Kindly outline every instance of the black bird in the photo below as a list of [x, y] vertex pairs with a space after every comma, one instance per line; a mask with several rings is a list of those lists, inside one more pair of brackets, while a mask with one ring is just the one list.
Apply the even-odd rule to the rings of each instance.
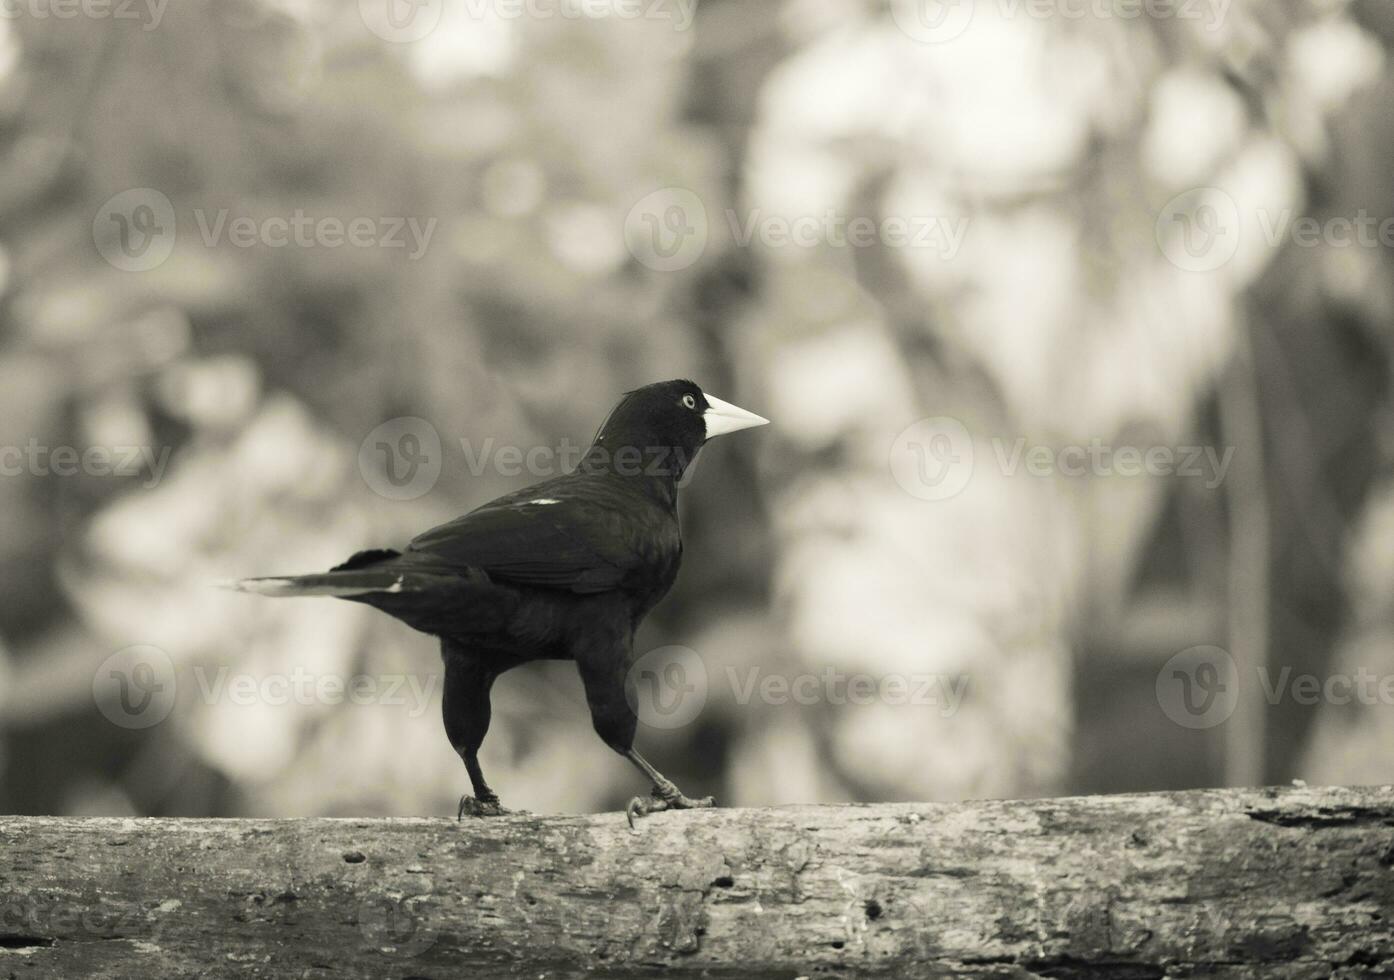
[[477, 755], [490, 723], [490, 686], [503, 671], [539, 659], [570, 659], [577, 663], [596, 733], [653, 782], [651, 798], [632, 800], [626, 810], [631, 826], [635, 816], [658, 810], [712, 806], [712, 798], [689, 799], [633, 748], [637, 719], [625, 689], [637, 626], [674, 583], [683, 554], [676, 500], [680, 480], [703, 444], [714, 436], [768, 423], [765, 419], [707, 394], [691, 380], [673, 380], [630, 391], [604, 421], [576, 471], [506, 495], [416, 537], [403, 550], [364, 550], [326, 573], [242, 580], [231, 587], [267, 596], [332, 596], [368, 604], [440, 639], [444, 667], [443, 716], [447, 737], [465, 764], [475, 795], [461, 797], [457, 816], [506, 813], [481, 771]]

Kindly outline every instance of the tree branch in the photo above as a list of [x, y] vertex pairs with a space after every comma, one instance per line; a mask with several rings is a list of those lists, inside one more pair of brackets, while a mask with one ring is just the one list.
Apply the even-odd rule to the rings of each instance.
[[563, 977], [582, 976], [830, 977], [1279, 978], [1394, 976], [1394, 789], [1290, 788], [1020, 801], [724, 810], [654, 814], [629, 833], [622, 815], [438, 819], [215, 820], [0, 817], [0, 976], [12, 977]]

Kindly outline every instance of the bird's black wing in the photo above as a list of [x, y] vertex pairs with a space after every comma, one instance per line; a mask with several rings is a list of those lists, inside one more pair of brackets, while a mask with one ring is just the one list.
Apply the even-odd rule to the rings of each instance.
[[663, 561], [669, 551], [681, 548], [675, 524], [671, 527], [649, 508], [636, 509], [634, 500], [606, 487], [569, 484], [560, 481], [503, 497], [460, 518], [427, 531], [412, 540], [406, 553], [451, 567], [483, 569], [493, 580], [592, 594], [624, 587], [654, 563]]

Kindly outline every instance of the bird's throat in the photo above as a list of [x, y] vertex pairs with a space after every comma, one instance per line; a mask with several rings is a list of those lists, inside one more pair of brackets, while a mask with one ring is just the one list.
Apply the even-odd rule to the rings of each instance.
[[696, 455], [696, 451], [682, 447], [642, 445], [630, 440], [613, 437], [607, 434], [590, 447], [579, 466], [580, 471], [593, 475], [602, 475], [641, 482], [647, 492], [668, 503], [676, 500], [676, 492]]

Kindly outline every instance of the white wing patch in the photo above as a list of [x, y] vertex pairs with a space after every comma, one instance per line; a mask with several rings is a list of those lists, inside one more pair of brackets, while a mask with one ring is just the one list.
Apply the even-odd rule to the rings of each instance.
[[534, 505], [551, 505], [561, 503], [559, 499], [542, 497], [525, 502]]

